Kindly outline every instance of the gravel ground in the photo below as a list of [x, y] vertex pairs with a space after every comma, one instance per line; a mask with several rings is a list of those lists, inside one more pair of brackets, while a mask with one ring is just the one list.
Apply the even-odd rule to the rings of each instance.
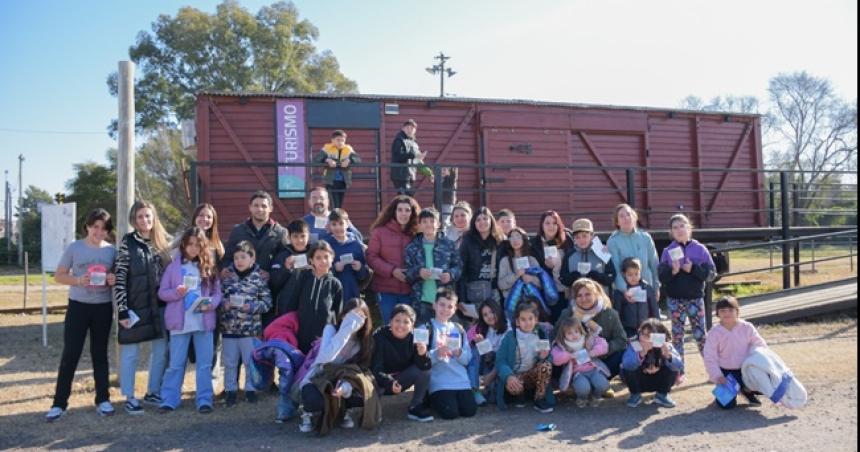
[[[405, 419], [405, 410], [410, 394], [384, 399], [384, 424], [376, 431], [336, 429], [328, 438], [300, 435], [296, 421], [281, 425], [272, 422], [276, 397], [266, 394], [257, 405], [242, 403], [230, 410], [218, 405], [212, 415], [198, 415], [187, 397], [193, 389], [193, 370], [185, 378], [186, 402], [177, 412], [163, 415], [151, 410], [139, 417], [126, 416], [116, 402], [118, 413], [110, 418], [98, 418], [92, 404], [93, 392], [90, 362], [85, 350], [66, 417], [52, 424], [45, 424], [42, 417], [50, 405], [61, 347], [62, 317], [54, 314], [49, 319], [49, 349], [40, 346], [39, 316], [0, 316], [0, 448], [51, 449], [280, 449], [319, 450], [371, 448], [375, 450], [545, 450], [573, 446], [586, 450], [657, 448], [668, 451], [691, 450], [857, 450], [857, 318], [838, 318], [820, 322], [762, 327], [761, 332], [797, 375], [809, 392], [809, 405], [800, 410], [785, 410], [765, 401], [761, 408], [744, 407], [727, 412], [714, 408], [701, 360], [692, 343], [687, 343], [687, 382], [671, 394], [679, 406], [673, 409], [657, 408], [646, 396], [646, 403], [633, 410], [623, 404], [628, 392], [615, 382], [616, 397], [595, 408], [575, 408], [572, 401], [562, 398], [554, 414], [540, 414], [528, 408], [500, 411], [493, 407], [482, 408], [474, 419], [419, 424]], [[559, 426], [554, 432], [536, 432], [535, 425], [551, 421]], [[138, 389], [144, 386], [145, 372], [139, 372]], [[113, 401], [121, 400], [117, 388], [111, 387]]]

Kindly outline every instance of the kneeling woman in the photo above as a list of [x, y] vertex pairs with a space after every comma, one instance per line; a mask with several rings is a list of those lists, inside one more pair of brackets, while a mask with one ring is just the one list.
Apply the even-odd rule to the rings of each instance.
[[[374, 379], [369, 370], [372, 356], [372, 328], [368, 307], [361, 299], [353, 298], [345, 303], [335, 325], [325, 325], [318, 347], [318, 352], [309, 369], [301, 380], [301, 397], [304, 407], [300, 429], [304, 433], [314, 430], [313, 415], [318, 415], [316, 430], [322, 435], [327, 434], [339, 418], [341, 428], [354, 428], [354, 423], [347, 410], [351, 408], [363, 408], [361, 427], [368, 429], [374, 428], [381, 419], [381, 405], [374, 386]], [[313, 350], [308, 354], [309, 360], [313, 354]]]
[[414, 341], [412, 333], [416, 316], [415, 311], [407, 304], [397, 304], [392, 311], [392, 318], [389, 325], [380, 327], [373, 335], [374, 348], [372, 366], [372, 370], [379, 388], [383, 395], [392, 395], [399, 394], [413, 386], [415, 387], [407, 414], [408, 419], [424, 422], [433, 421], [433, 417], [423, 403], [429, 386], [431, 363], [426, 344]]
[[[656, 392], [654, 402], [663, 407], [671, 408], [675, 406], [674, 401], [668, 395], [676, 379], [679, 372], [683, 372], [683, 363], [679, 355], [669, 342], [672, 338], [667, 329], [659, 320], [651, 318], [644, 321], [638, 329], [638, 340], [630, 343], [624, 353], [621, 367], [630, 393], [627, 405], [633, 409], [641, 403], [643, 392]], [[655, 337], [658, 334], [662, 335], [662, 345], [655, 344]]]

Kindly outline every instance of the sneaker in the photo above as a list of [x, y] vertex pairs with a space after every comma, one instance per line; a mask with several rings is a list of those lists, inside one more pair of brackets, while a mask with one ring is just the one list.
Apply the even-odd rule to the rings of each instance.
[[601, 405], [602, 399], [599, 397], [592, 397], [590, 402], [590, 406], [595, 408], [600, 406]]
[[52, 422], [59, 419], [65, 414], [65, 410], [59, 407], [53, 406], [47, 413], [45, 417], [46, 422]]
[[586, 399], [578, 398], [577, 398], [575, 403], [577, 408], [584, 408], [587, 406], [588, 402]]
[[213, 412], [213, 410], [212, 406], [208, 405], [203, 405], [198, 408], [198, 413], [203, 414], [209, 414]]
[[554, 409], [544, 399], [535, 401], [533, 406], [535, 410], [541, 413], [552, 413]]
[[301, 433], [308, 433], [312, 432], [314, 428], [313, 423], [313, 417], [312, 413], [304, 412], [303, 410], [301, 417], [301, 423], [299, 427]]
[[355, 427], [355, 424], [349, 412], [350, 411], [346, 411], [343, 418], [340, 423], [340, 427], [346, 429], [351, 429]]
[[480, 390], [475, 389], [473, 392], [474, 398], [476, 403], [478, 407], [483, 407], [487, 405], [487, 401], [485, 397], [483, 395]]
[[245, 394], [245, 398], [246, 402], [251, 403], [257, 403], [258, 399], [258, 398], [255, 391], [246, 391]]
[[127, 414], [132, 415], [140, 415], [144, 413], [144, 409], [141, 405], [139, 400], [132, 398], [133, 399], [128, 399], [124, 405], [124, 409]]
[[526, 405], [525, 395], [521, 394], [517, 396], [514, 396], [512, 404], [517, 408], [524, 408]]
[[602, 395], [601, 397], [603, 398], [610, 399], [614, 398], [615, 394], [614, 390], [612, 388], [608, 388]]
[[751, 392], [742, 392], [742, 394], [746, 399], [747, 400], [749, 405], [755, 407], [760, 407], [762, 404], [760, 400], [758, 398], [755, 393]]
[[158, 408], [158, 413], [161, 414], [165, 414], [170, 413], [174, 411], [174, 408], [171, 407], [166, 405], [163, 405]]
[[277, 406], [275, 422], [278, 423], [284, 423], [296, 415], [296, 409], [295, 405], [287, 396], [279, 395], [280, 398]]
[[237, 402], [237, 391], [227, 391], [225, 395], [225, 402], [227, 407], [229, 407], [234, 406]]
[[96, 408], [96, 412], [101, 416], [111, 416], [116, 413], [114, 409], [109, 401], [104, 401], [99, 403]]
[[143, 399], [144, 404], [155, 406], [161, 406], [163, 403], [163, 399], [158, 394], [150, 393], [146, 393]]
[[671, 408], [675, 407], [675, 403], [667, 394], [657, 393], [654, 398], [654, 402], [662, 407]]
[[420, 422], [429, 422], [434, 420], [434, 417], [430, 414], [430, 410], [426, 407], [420, 404], [416, 406], [409, 409], [407, 413], [407, 417], [408, 419]]
[[631, 394], [628, 399], [626, 403], [627, 406], [631, 408], [635, 408], [641, 404], [642, 398], [641, 394]]

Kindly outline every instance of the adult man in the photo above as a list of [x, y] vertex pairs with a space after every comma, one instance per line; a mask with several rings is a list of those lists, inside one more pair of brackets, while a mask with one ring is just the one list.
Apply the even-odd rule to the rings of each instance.
[[[415, 134], [417, 130], [417, 124], [412, 118], [403, 123], [401, 130], [395, 138], [392, 144], [391, 153], [391, 162], [397, 164], [421, 164], [426, 156], [426, 152], [421, 152], [419, 147], [415, 139]], [[416, 177], [416, 166], [399, 166], [391, 168], [391, 179], [398, 193], [413, 196], [415, 192], [413, 188]]]
[[237, 244], [243, 240], [247, 240], [254, 244], [256, 255], [256, 262], [262, 270], [266, 272], [270, 270], [273, 257], [287, 244], [287, 236], [286, 229], [280, 225], [271, 217], [273, 202], [271, 197], [266, 191], [258, 190], [251, 195], [249, 206], [250, 217], [244, 222], [235, 225], [230, 234], [226, 245], [224, 258], [220, 264], [222, 278], [227, 275], [233, 260], [233, 252]]
[[[310, 236], [309, 244], [312, 245], [319, 240], [324, 239], [329, 235], [326, 229], [330, 212], [331, 214], [328, 191], [323, 187], [316, 187], [308, 194], [308, 204], [311, 212], [302, 219], [308, 224]], [[347, 233], [352, 235], [359, 242], [363, 241], [363, 235], [349, 222], [347, 229]]]

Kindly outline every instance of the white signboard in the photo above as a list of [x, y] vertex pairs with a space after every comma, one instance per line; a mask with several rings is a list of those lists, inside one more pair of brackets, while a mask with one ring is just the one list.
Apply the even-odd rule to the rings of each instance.
[[44, 204], [40, 206], [41, 216], [41, 258], [43, 271], [50, 272], [56, 271], [57, 265], [66, 247], [75, 240], [76, 203], [65, 203], [63, 204]]

